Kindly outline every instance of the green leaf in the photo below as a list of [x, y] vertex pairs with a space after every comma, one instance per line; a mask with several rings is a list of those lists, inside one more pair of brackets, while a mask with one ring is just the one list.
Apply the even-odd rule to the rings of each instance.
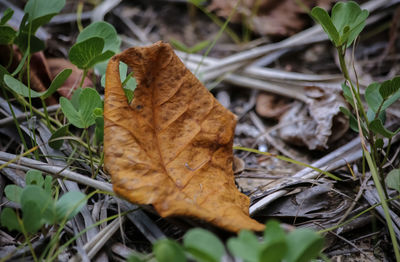
[[394, 169], [390, 171], [385, 180], [387, 187], [397, 190], [400, 194], [400, 169]]
[[93, 114], [94, 110], [102, 107], [102, 102], [101, 98], [97, 92], [97, 91], [91, 88], [84, 88], [79, 95], [79, 100], [78, 109], [75, 108], [71, 102], [67, 99], [63, 97], [60, 98], [60, 102], [61, 108], [65, 116], [66, 116], [70, 123], [79, 128], [87, 128], [95, 123], [95, 118]]
[[375, 147], [379, 149], [383, 149], [384, 145], [384, 142], [382, 138], [377, 138], [375, 142]]
[[22, 232], [22, 230], [18, 221], [17, 215], [13, 209], [7, 207], [3, 209], [0, 216], [1, 225], [8, 228], [9, 231], [16, 230], [20, 232]]
[[340, 111], [348, 117], [349, 117], [349, 122], [350, 126], [353, 131], [358, 132], [358, 125], [356, 117], [346, 108], [344, 107], [339, 107]]
[[0, 25], [0, 45], [7, 45], [12, 44], [17, 34], [15, 30], [11, 27], [6, 25]]
[[350, 46], [351, 44], [358, 35], [361, 32], [365, 25], [365, 21], [369, 14], [367, 10], [361, 10], [360, 6], [356, 3], [352, 1], [347, 2], [340, 2], [336, 3], [332, 9], [332, 13], [331, 18], [332, 18], [332, 22], [337, 30], [337, 31], [342, 37], [345, 33], [345, 28], [348, 27], [348, 34], [347, 39], [342, 39], [343, 43], [341, 44], [347, 43], [346, 46]]
[[311, 16], [319, 23], [320, 23], [323, 29], [327, 34], [330, 39], [334, 44], [337, 48], [339, 46], [339, 42], [340, 38], [338, 31], [335, 26], [328, 14], [325, 10], [319, 7], [314, 7], [311, 12]]
[[51, 84], [44, 94], [42, 95], [42, 99], [45, 99], [52, 95], [55, 92], [60, 88], [71, 74], [72, 73], [72, 69], [64, 69], [64, 70], [57, 74], [57, 75], [53, 80]]
[[44, 179], [42, 175], [42, 172], [37, 170], [31, 169], [33, 170], [29, 170], [26, 174], [25, 181], [26, 181], [26, 185], [36, 185], [40, 187], [43, 187], [44, 183]]
[[365, 91], [365, 98], [370, 109], [372, 109], [372, 111], [376, 113], [378, 110], [383, 101], [383, 99], [381, 95], [380, 94], [379, 89], [381, 85], [378, 83], [374, 82], [367, 87]]
[[5, 75], [9, 75], [9, 73], [6, 68], [4, 68], [1, 64], [0, 66], [0, 86], [4, 84], [4, 77]]
[[65, 97], [61, 97], [59, 101], [61, 108], [65, 116], [71, 124], [79, 128], [85, 128], [86, 126], [80, 114], [75, 108], [71, 102], [66, 98]]
[[56, 212], [57, 222], [61, 222], [65, 219], [69, 220], [70, 219], [76, 215], [86, 204], [86, 195], [79, 191], [70, 191], [65, 194], [57, 201], [56, 208]]
[[185, 249], [199, 261], [206, 262], [217, 262], [221, 261], [221, 259], [225, 252], [224, 246], [222, 243], [215, 235], [208, 231], [200, 228], [190, 229], [185, 235], [183, 241]]
[[36, 233], [45, 223], [45, 219], [43, 219], [42, 215], [44, 214], [42, 213], [40, 208], [40, 204], [34, 201], [28, 200], [29, 201], [25, 201], [22, 205], [23, 214], [23, 218], [22, 219], [25, 230], [30, 233]]
[[229, 250], [235, 257], [240, 258], [248, 262], [258, 262], [262, 245], [261, 244], [256, 237], [253, 232], [246, 230], [241, 230], [237, 238], [230, 238], [227, 243], [227, 246]]
[[108, 50], [112, 51], [116, 53], [120, 52], [120, 48], [121, 40], [118, 35], [114, 27], [110, 24], [106, 22], [102, 21], [98, 21], [91, 24], [84, 29], [79, 35], [77, 39], [77, 43], [84, 41], [93, 37], [98, 37], [104, 39], [104, 46], [102, 50], [103, 52]]
[[0, 21], [0, 25], [5, 25], [12, 17], [14, 13], [14, 12], [11, 8], [7, 8], [4, 12], [2, 17]]
[[261, 249], [259, 261], [264, 261], [277, 262], [281, 262], [286, 253], [287, 249], [286, 236], [284, 230], [280, 226], [279, 222], [272, 220], [266, 224], [266, 228], [264, 232], [264, 244], [262, 249]]
[[48, 175], [45, 176], [44, 184], [44, 188], [45, 192], [49, 194], [50, 196], [52, 192], [52, 177]]
[[66, 136], [68, 133], [68, 131], [69, 125], [64, 125], [55, 131], [51, 136], [48, 143], [50, 147], [57, 150], [61, 148], [63, 144], [64, 140], [58, 140], [58, 138]]
[[14, 42], [21, 50], [24, 54], [26, 52], [28, 48], [28, 44], [29, 36], [30, 36], [30, 54], [41, 51], [41, 50], [45, 49], [45, 44], [42, 40], [35, 36], [34, 35], [29, 35], [29, 32], [24, 31], [20, 30], [18, 34], [14, 40]]
[[178, 244], [174, 241], [166, 239], [161, 239], [156, 242], [153, 246], [153, 251], [156, 258], [158, 262], [185, 262], [187, 261], [185, 255], [183, 248]]
[[91, 88], [85, 88], [80, 95], [79, 100], [79, 111], [86, 126], [87, 128], [95, 123], [95, 119], [93, 115], [94, 110], [97, 108], [102, 108], [103, 106], [101, 98], [97, 91]]
[[49, 22], [53, 16], [57, 15], [62, 9], [65, 5], [65, 0], [29, 0], [24, 9], [25, 13], [29, 14], [28, 19], [29, 23], [32, 23], [32, 34], [41, 26]]
[[400, 77], [396, 77], [391, 80], [384, 81], [381, 85], [379, 89], [379, 91], [383, 99], [387, 99], [391, 96], [393, 95], [400, 90]]
[[4, 192], [8, 200], [18, 203], [20, 203], [21, 196], [23, 189], [20, 187], [16, 185], [7, 185], [4, 190]]
[[379, 134], [387, 138], [391, 138], [400, 131], [400, 128], [393, 132], [385, 128], [381, 120], [381, 119], [378, 118], [369, 123], [369, 127], [374, 133]]
[[210, 41], [208, 40], [204, 40], [206, 41], [202, 41], [199, 43], [190, 48], [189, 51], [191, 53], [196, 53], [207, 47], [210, 43]]
[[170, 44], [176, 49], [183, 52], [190, 53], [189, 51], [189, 47], [185, 45], [185, 44], [180, 41], [176, 39], [171, 37], [169, 40]]
[[323, 247], [324, 243], [323, 238], [318, 234], [308, 229], [298, 229], [293, 231], [287, 235], [287, 239], [288, 249], [285, 257], [285, 261], [290, 262], [307, 262], [317, 257], [321, 251]]
[[104, 46], [104, 42], [103, 38], [97, 37], [93, 37], [77, 43], [72, 46], [69, 52], [69, 58], [71, 62], [81, 69], [88, 69], [92, 67], [96, 64], [109, 58], [114, 54], [113, 51], [108, 50], [103, 53], [102, 51]]
[[39, 93], [33, 90], [29, 90], [28, 87], [23, 84], [23, 83], [9, 75], [4, 75], [4, 81], [7, 86], [16, 93], [25, 97], [29, 97], [30, 96], [32, 98], [40, 97], [43, 93]]
[[[38, 186], [34, 185], [27, 185], [23, 190], [21, 197], [21, 201], [22, 211], [25, 212], [23, 207], [28, 207], [31, 202], [35, 203], [38, 207], [39, 212], [43, 220], [43, 223], [54, 224], [56, 216], [55, 209], [55, 204], [54, 200], [49, 193], [48, 193], [42, 188]], [[34, 211], [29, 211], [32, 212]]]
[[343, 95], [348, 103], [354, 108], [355, 108], [354, 103], [354, 102], [351, 89], [350, 88], [346, 83], [342, 83], [341, 88], [342, 86]]
[[83, 90], [83, 88], [78, 88], [74, 90], [72, 96], [70, 100], [74, 108], [77, 110], [79, 109], [79, 98]]

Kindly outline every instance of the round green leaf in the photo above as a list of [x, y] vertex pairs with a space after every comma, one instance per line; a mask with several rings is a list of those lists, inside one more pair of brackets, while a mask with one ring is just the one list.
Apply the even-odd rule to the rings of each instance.
[[62, 196], [57, 202], [56, 207], [56, 213], [57, 221], [61, 222], [65, 219], [69, 220], [73, 217], [80, 211], [82, 207], [86, 205], [86, 195], [79, 191], [70, 191]]
[[316, 258], [320, 253], [323, 247], [324, 243], [323, 238], [318, 234], [308, 229], [297, 229], [288, 234], [287, 239], [288, 249], [285, 257], [285, 261], [290, 262], [308, 262], [311, 260]]
[[20, 203], [21, 196], [23, 189], [20, 187], [16, 185], [7, 185], [4, 190], [4, 192], [8, 200], [18, 203]]
[[40, 187], [42, 187], [44, 183], [44, 179], [42, 175], [42, 172], [37, 170], [29, 170], [26, 174], [25, 180], [27, 185], [36, 185]]
[[22, 217], [24, 227], [27, 232], [31, 233], [35, 233], [45, 224], [45, 220], [41, 211], [41, 207], [38, 203], [34, 201], [28, 200], [29, 201], [25, 201], [22, 205], [23, 215], [23, 219]]
[[185, 234], [183, 243], [186, 250], [192, 254], [198, 261], [209, 262], [219, 262], [224, 254], [225, 252], [224, 246], [222, 243], [215, 235], [208, 231], [200, 228], [196, 228], [189, 231]]
[[[28, 202], [31, 203], [35, 203], [38, 207], [39, 212], [42, 218], [44, 223], [53, 224], [55, 221], [56, 216], [55, 209], [55, 205], [54, 200], [49, 193], [48, 193], [42, 188], [38, 186], [34, 185], [27, 185], [23, 190], [21, 197], [21, 204], [23, 213], [25, 212], [24, 208], [29, 206]], [[30, 213], [34, 211], [29, 210]]]
[[229, 250], [235, 257], [240, 258], [248, 262], [258, 262], [262, 245], [261, 244], [256, 237], [253, 232], [246, 230], [241, 230], [237, 238], [230, 238], [227, 243], [227, 246]]
[[385, 180], [386, 184], [388, 187], [396, 190], [400, 193], [400, 169], [392, 169], [394, 170], [390, 171]]
[[14, 210], [10, 208], [4, 208], [1, 213], [0, 218], [1, 225], [8, 228], [8, 230], [13, 231], [11, 230], [16, 230], [20, 232], [22, 232], [17, 216]]
[[113, 52], [109, 53], [102, 53], [104, 45], [104, 39], [99, 37], [92, 37], [80, 42], [78, 42], [72, 46], [69, 52], [69, 58], [71, 62], [81, 69], [87, 69], [91, 68], [95, 64], [105, 60], [113, 55]]
[[0, 25], [0, 45], [7, 45], [11, 44], [16, 36], [16, 31], [12, 28], [10, 26], [4, 25]]
[[186, 257], [183, 248], [178, 244], [174, 241], [172, 241], [167, 239], [163, 239], [158, 241], [153, 245], [153, 251], [156, 258], [158, 262], [187, 262]]
[[102, 21], [98, 21], [93, 23], [88, 26], [81, 32], [80, 33], [77, 39], [77, 43], [88, 39], [94, 37], [98, 37], [103, 39], [104, 43], [103, 52], [109, 50], [115, 52], [113, 53], [117, 53], [120, 51], [120, 47], [121, 41], [117, 34], [117, 33], [114, 27], [110, 24], [106, 22]]
[[61, 97], [59, 102], [64, 115], [66, 115], [65, 116], [71, 124], [79, 128], [85, 128], [86, 126], [82, 118], [80, 113], [76, 110], [72, 103], [66, 98], [65, 97]]
[[53, 16], [57, 15], [62, 9], [65, 5], [65, 0], [29, 0], [27, 4], [25, 5], [24, 12], [28, 14], [28, 18], [32, 25], [32, 32], [34, 32], [41, 26], [49, 22]]

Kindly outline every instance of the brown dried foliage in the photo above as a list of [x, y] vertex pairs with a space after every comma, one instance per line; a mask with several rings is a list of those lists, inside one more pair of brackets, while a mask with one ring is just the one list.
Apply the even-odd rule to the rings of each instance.
[[[232, 148], [235, 124], [235, 116], [220, 104], [184, 65], [175, 54], [169, 44], [159, 42], [147, 47], [131, 48], [111, 58], [107, 69], [105, 101], [105, 140], [104, 144], [105, 156], [105, 166], [112, 177], [114, 192], [136, 204], [151, 204], [161, 216], [182, 216], [198, 218], [235, 233], [241, 229], [263, 230], [264, 226], [248, 216], [249, 198], [238, 191], [235, 186], [232, 168]], [[138, 84], [131, 104], [128, 103], [122, 88], [119, 73], [119, 64], [120, 60], [129, 65], [133, 70]]]

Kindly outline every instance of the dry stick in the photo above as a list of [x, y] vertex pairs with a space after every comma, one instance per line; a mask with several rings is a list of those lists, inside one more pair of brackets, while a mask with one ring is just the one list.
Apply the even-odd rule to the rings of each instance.
[[[46, 163], [39, 161], [23, 157], [18, 160], [18, 165], [11, 164], [7, 167], [21, 168], [21, 166], [24, 170], [28, 170], [32, 168], [47, 173], [52, 174], [56, 176], [60, 176], [73, 181], [104, 191], [109, 193], [114, 194], [112, 190], [112, 185], [109, 183], [98, 181], [66, 169], [63, 167], [56, 166], [52, 166]], [[13, 160], [18, 156], [4, 152], [0, 152], [0, 163], [4, 163]]]
[[[12, 116], [10, 116], [2, 119], [0, 119], [0, 126], [2, 126], [13, 123], [14, 119]], [[25, 112], [25, 113], [16, 114], [16, 119], [19, 120], [26, 120], [26, 119], [30, 114], [29, 112]], [[61, 107], [58, 105], [47, 106], [47, 111], [48, 113], [56, 111], [56, 110]], [[43, 108], [41, 108], [38, 110], [42, 112], [44, 111]]]
[[[358, 201], [361, 197], [366, 187], [367, 182], [368, 182], [371, 177], [371, 175], [367, 176], [369, 177], [365, 177], [355, 198], [352, 202], [350, 206], [346, 211], [344, 214], [336, 224], [336, 225], [340, 225], [348, 216], [351, 213]], [[338, 235], [340, 233], [338, 232], [337, 232]], [[339, 231], [339, 229], [337, 230]]]
[[[116, 219], [115, 219], [108, 225], [103, 229], [93, 238], [87, 243], [84, 245], [84, 249], [88, 256], [91, 260], [106, 243], [118, 229], [120, 224], [124, 222], [125, 218], [124, 217], [120, 217]], [[77, 262], [81, 261], [81, 258], [79, 254], [78, 254], [69, 260], [69, 262]]]

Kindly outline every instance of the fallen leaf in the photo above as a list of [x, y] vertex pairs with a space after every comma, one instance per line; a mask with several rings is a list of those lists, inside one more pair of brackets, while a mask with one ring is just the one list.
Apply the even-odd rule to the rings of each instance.
[[[60, 95], [69, 98], [71, 97], [73, 92], [79, 85], [82, 77], [83, 71], [79, 69], [73, 64], [69, 61], [63, 58], [51, 58], [47, 60], [47, 64], [48, 63], [52, 78], [53, 78], [64, 69], [69, 68], [73, 70], [71, 74], [64, 83], [57, 91]], [[83, 83], [82, 88], [94, 86], [91, 80], [90, 77], [86, 76]]]
[[290, 100], [287, 98], [277, 95], [264, 92], [258, 94], [256, 102], [256, 112], [261, 116], [268, 118], [279, 119], [281, 115], [287, 111], [290, 106]]
[[[232, 164], [233, 159], [232, 148], [236, 120], [234, 115], [220, 104], [178, 58], [169, 44], [158, 42], [148, 47], [131, 48], [113, 57], [108, 64], [106, 76], [105, 105], [104, 117], [105, 121], [104, 139], [105, 167], [112, 177], [114, 192], [136, 204], [151, 204], [162, 217], [173, 216], [183, 216], [201, 219], [230, 231], [237, 232], [242, 229], [263, 230], [264, 226], [249, 217], [249, 198], [238, 191], [235, 185]], [[122, 88], [119, 73], [119, 61], [122, 61], [132, 68], [138, 84], [132, 102], [129, 104]]]
[[[333, 0], [302, 0], [299, 4], [299, 1], [287, 0], [242, 0], [236, 11], [236, 15], [232, 18], [232, 22], [240, 22], [245, 23], [255, 32], [261, 35], [284, 36], [290, 36], [302, 30], [306, 25], [309, 20], [307, 13], [307, 8], [311, 8], [317, 5], [326, 9], [329, 8], [331, 3], [336, 2]], [[227, 0], [213, 0], [207, 8], [211, 11], [215, 11], [220, 16], [227, 18], [231, 13], [236, 4], [237, 1]]]
[[311, 150], [320, 150], [327, 149], [329, 145], [341, 138], [347, 131], [349, 127], [349, 123], [345, 116], [340, 111], [339, 107], [348, 107], [343, 97], [339, 88], [327, 88], [323, 89], [315, 86], [305, 87], [306, 95], [310, 98], [307, 105], [300, 102], [295, 102], [292, 107], [282, 116], [279, 123], [283, 127], [279, 129], [279, 136], [288, 143], [300, 146], [306, 146]]

